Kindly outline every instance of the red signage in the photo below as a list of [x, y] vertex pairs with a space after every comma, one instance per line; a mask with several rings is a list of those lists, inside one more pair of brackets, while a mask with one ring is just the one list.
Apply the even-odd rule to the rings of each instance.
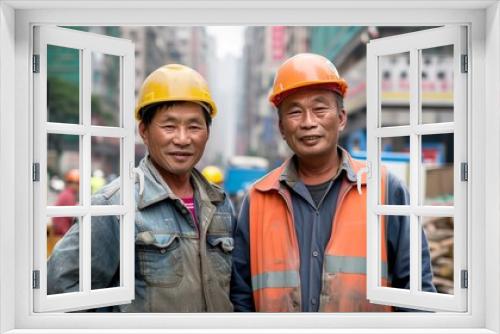
[[284, 59], [286, 51], [285, 38], [285, 27], [283, 26], [275, 26], [271, 28], [272, 50], [272, 60], [275, 61], [279, 61]]

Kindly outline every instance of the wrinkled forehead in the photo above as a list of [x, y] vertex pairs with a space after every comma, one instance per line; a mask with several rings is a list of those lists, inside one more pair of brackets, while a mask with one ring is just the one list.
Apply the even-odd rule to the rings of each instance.
[[160, 121], [169, 119], [172, 120], [177, 120], [181, 121], [186, 120], [198, 120], [201, 122], [205, 122], [205, 114], [207, 111], [199, 104], [195, 102], [186, 101], [182, 101], [171, 105], [164, 105], [159, 107], [154, 117], [154, 121]]
[[336, 100], [336, 94], [331, 90], [320, 88], [313, 88], [303, 87], [305, 88], [300, 88], [286, 96], [280, 106], [281, 108], [296, 104], [303, 104], [317, 102], [322, 102], [331, 104], [335, 106]]

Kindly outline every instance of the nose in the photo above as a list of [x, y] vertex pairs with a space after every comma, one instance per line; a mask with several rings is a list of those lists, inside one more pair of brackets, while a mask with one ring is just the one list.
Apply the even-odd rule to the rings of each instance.
[[317, 122], [315, 114], [309, 109], [308, 109], [304, 111], [302, 119], [301, 126], [303, 128], [307, 128], [307, 129], [316, 127], [317, 126]]
[[178, 128], [175, 135], [173, 139], [173, 143], [179, 146], [186, 146], [190, 144], [191, 142], [191, 138], [188, 131], [187, 131], [186, 127], [181, 126], [181, 127]]

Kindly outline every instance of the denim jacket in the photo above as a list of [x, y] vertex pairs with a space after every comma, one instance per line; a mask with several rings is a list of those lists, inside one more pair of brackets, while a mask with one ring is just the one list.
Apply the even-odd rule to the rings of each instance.
[[[170, 189], [151, 162], [147, 155], [141, 162], [138, 168], [140, 177], [136, 178], [135, 187], [136, 210], [135, 215], [135, 299], [129, 304], [113, 306], [113, 311], [124, 312], [226, 312], [234, 310], [228, 296], [231, 271], [231, 255], [233, 247], [232, 228], [235, 221], [232, 205], [223, 191], [210, 183], [194, 168], [191, 179], [195, 192], [195, 208], [198, 224], [194, 222], [189, 211], [182, 202]], [[118, 216], [99, 216], [92, 218], [91, 225], [92, 255], [91, 282], [93, 290], [119, 285], [120, 222]], [[48, 261], [47, 294], [79, 291], [79, 226], [77, 222], [57, 245]], [[111, 205], [120, 203], [120, 181], [116, 179], [92, 197], [92, 205]]]

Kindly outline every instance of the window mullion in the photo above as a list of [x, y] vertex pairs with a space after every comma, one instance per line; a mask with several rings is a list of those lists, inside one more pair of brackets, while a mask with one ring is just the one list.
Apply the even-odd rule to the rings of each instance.
[[90, 180], [91, 170], [91, 136], [90, 132], [91, 120], [91, 93], [92, 89], [91, 84], [92, 77], [91, 58], [91, 51], [87, 49], [83, 49], [81, 55], [82, 55], [81, 70], [81, 92], [82, 96], [81, 103], [82, 108], [81, 113], [84, 132], [82, 143], [81, 166], [82, 166], [81, 179], [81, 202], [85, 210], [82, 222], [81, 237], [81, 250], [80, 254], [81, 258], [81, 271], [83, 276], [81, 280], [84, 292], [90, 292], [91, 288], [91, 216], [90, 212], [91, 196]]
[[415, 215], [415, 210], [418, 204], [420, 184], [419, 171], [420, 160], [419, 151], [419, 137], [415, 131], [419, 121], [419, 67], [418, 62], [419, 56], [417, 48], [410, 49], [410, 67], [409, 71], [410, 85], [410, 126], [411, 130], [410, 137], [410, 223], [410, 289], [413, 294], [418, 291], [420, 271], [419, 260], [420, 247], [417, 241], [418, 237], [419, 232], [418, 225], [418, 216]]

